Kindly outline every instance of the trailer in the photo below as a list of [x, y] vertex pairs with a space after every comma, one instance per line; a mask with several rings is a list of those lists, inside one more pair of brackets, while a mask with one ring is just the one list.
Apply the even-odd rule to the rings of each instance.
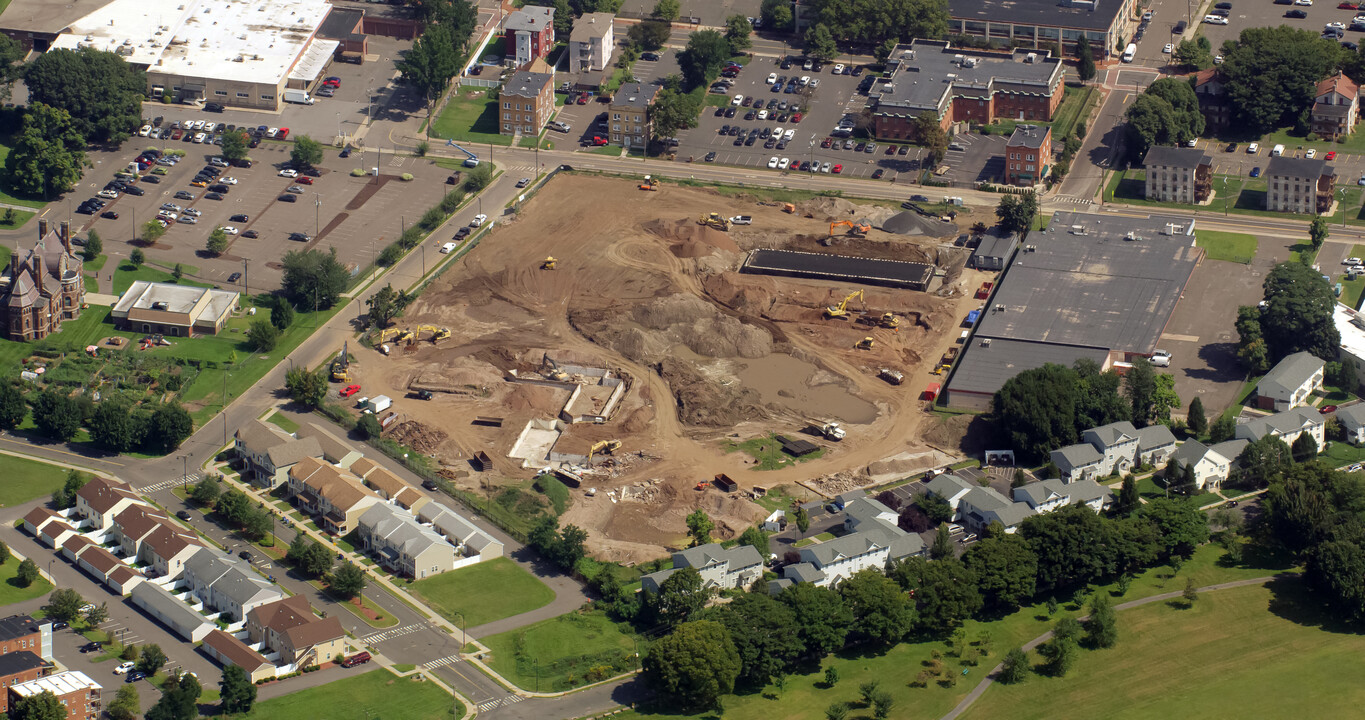
[[367, 411], [376, 414], [388, 409], [393, 405], [392, 399], [385, 395], [381, 395], [369, 399], [367, 405]]
[[984, 299], [988, 298], [993, 287], [994, 282], [988, 281], [984, 281], [974, 297], [977, 299]]
[[398, 414], [395, 412], [391, 412], [380, 421], [381, 428], [387, 429], [392, 423], [396, 421]]
[[492, 460], [483, 450], [477, 452], [471, 457], [470, 462], [474, 469], [481, 472], [487, 471], [492, 468]]
[[735, 492], [738, 488], [738, 483], [723, 473], [714, 476], [713, 483], [718, 489], [724, 492]]
[[502, 427], [504, 422], [504, 418], [489, 416], [476, 416], [472, 422], [472, 424], [490, 427]]

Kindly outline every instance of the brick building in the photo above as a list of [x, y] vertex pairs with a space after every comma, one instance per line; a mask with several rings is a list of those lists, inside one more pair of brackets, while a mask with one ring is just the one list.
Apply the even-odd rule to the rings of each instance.
[[[0, 656], [8, 655], [12, 653], [27, 651], [44, 658], [50, 658], [50, 625], [40, 623], [28, 615], [13, 615], [0, 620]], [[49, 648], [48, 652], [44, 652], [44, 648]]]
[[1052, 156], [1052, 138], [1049, 126], [1018, 125], [1007, 142], [1006, 151], [1006, 167], [1005, 182], [1010, 185], [1029, 186], [1039, 184], [1045, 176]]
[[47, 663], [31, 651], [18, 651], [0, 656], [0, 713], [7, 713], [9, 709], [9, 687], [35, 680], [45, 675], [48, 669]]
[[898, 45], [888, 59], [887, 66], [890, 80], [870, 90], [869, 105], [872, 111], [875, 136], [885, 139], [914, 139], [916, 119], [925, 112], [937, 117], [945, 130], [958, 122], [989, 123], [997, 119], [1031, 120], [1050, 122], [1064, 95], [1062, 62], [1047, 53], [1018, 49], [1008, 55], [954, 48], [946, 41], [917, 40], [907, 45]]
[[60, 330], [62, 321], [79, 317], [85, 298], [84, 278], [81, 259], [72, 252], [69, 222], [63, 222], [53, 228], [45, 218], [38, 221], [38, 241], [28, 253], [15, 252], [0, 284], [0, 300], [5, 310], [5, 335], [8, 339], [24, 341], [41, 339]]
[[609, 106], [610, 138], [611, 144], [625, 147], [645, 148], [652, 136], [651, 106], [659, 90], [659, 86], [636, 83], [625, 83], [617, 90]]
[[552, 74], [523, 71], [518, 71], [508, 78], [502, 88], [500, 96], [500, 135], [520, 134], [536, 137], [551, 118], [555, 108]]
[[21, 698], [37, 695], [47, 691], [53, 693], [67, 709], [66, 720], [94, 720], [101, 716], [101, 695], [102, 687], [80, 671], [67, 671], [10, 686], [8, 690], [11, 704]]
[[505, 52], [505, 59], [518, 67], [537, 59], [545, 59], [554, 45], [554, 7], [528, 6], [509, 14], [504, 22]]

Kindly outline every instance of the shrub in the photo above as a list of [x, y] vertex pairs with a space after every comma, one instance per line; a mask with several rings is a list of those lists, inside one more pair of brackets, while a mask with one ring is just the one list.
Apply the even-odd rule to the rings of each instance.
[[351, 176], [356, 177], [360, 177], [365, 175], [367, 173], [361, 168], [354, 168], [350, 173]]
[[377, 264], [388, 267], [393, 265], [401, 259], [405, 248], [398, 242], [394, 242], [385, 247], [376, 260]]
[[403, 173], [400, 177], [401, 180], [406, 181], [412, 181], [415, 177], [410, 173]]

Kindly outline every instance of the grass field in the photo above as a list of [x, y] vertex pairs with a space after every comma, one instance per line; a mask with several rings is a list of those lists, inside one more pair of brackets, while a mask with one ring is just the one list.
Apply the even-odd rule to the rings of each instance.
[[[499, 134], [498, 100], [488, 100], [486, 91], [477, 88], [461, 89], [454, 94], [433, 123], [431, 133], [433, 140], [453, 139], [457, 142], [482, 144], [511, 145], [512, 136]], [[468, 148], [473, 152], [477, 152], [476, 148]]]
[[376, 669], [358, 676], [303, 690], [256, 704], [250, 713], [239, 717], [249, 720], [295, 720], [299, 718], [325, 718], [332, 720], [438, 720], [444, 718], [458, 720], [465, 715], [465, 707], [432, 683], [397, 677], [385, 669]]
[[[136, 281], [160, 282], [171, 283], [176, 282], [170, 273], [148, 265], [136, 266], [129, 262], [124, 262], [119, 264], [115, 271], [112, 292], [116, 295], [120, 295], [124, 292]], [[195, 282], [183, 277], [178, 284], [199, 287], [210, 287], [210, 284]]]
[[298, 423], [291, 419], [277, 412], [267, 418], [267, 422], [274, 424], [287, 432], [292, 433], [296, 432], [299, 428]]
[[[573, 612], [520, 629], [484, 638], [482, 642], [492, 651], [490, 666], [505, 678], [524, 689], [548, 691], [561, 688], [570, 676], [581, 678], [589, 666], [598, 664], [597, 659], [608, 654], [617, 658], [628, 656], [637, 650], [629, 624], [614, 622], [600, 612], [583, 613]], [[645, 651], [642, 642], [638, 650]]]
[[[1068, 598], [1059, 598], [1064, 603], [1056, 616], [1051, 618], [1042, 603], [1024, 608], [1001, 619], [988, 622], [972, 620], [963, 625], [969, 641], [976, 642], [985, 634], [990, 635], [991, 655], [962, 676], [960, 662], [947, 653], [943, 642], [904, 643], [878, 655], [854, 651], [829, 656], [807, 673], [792, 675], [781, 692], [770, 686], [762, 693], [724, 696], [725, 720], [808, 720], [817, 716], [831, 703], [856, 701], [859, 684], [875, 678], [896, 702], [891, 716], [900, 720], [928, 720], [941, 717], [958, 703], [1005, 653], [1048, 630], [1061, 616], [1083, 614]], [[1199, 586], [1273, 574], [1283, 568], [1223, 567], [1216, 562], [1224, 551], [1214, 546], [1202, 546], [1173, 578], [1169, 567], [1156, 567], [1134, 578], [1126, 596], [1113, 598], [1115, 603], [1183, 589], [1189, 577]], [[908, 686], [934, 651], [944, 652], [944, 663], [952, 670], [956, 684], [945, 687], [935, 682], [922, 689]], [[616, 715], [619, 720], [649, 719], [694, 720], [716, 717], [710, 713], [690, 715], [669, 710], [652, 710]], [[824, 686], [824, 670], [835, 666], [841, 679], [833, 689]], [[1102, 718], [1107, 716], [1051, 712], [1050, 718]], [[849, 718], [870, 718], [870, 712], [853, 711]], [[1165, 657], [1158, 665], [1170, 671], [1171, 657]], [[1015, 713], [1003, 712], [993, 717], [1014, 719]], [[1095, 590], [1115, 594], [1114, 586], [1110, 585]], [[1038, 710], [1052, 710], [1046, 702]], [[1118, 652], [1128, 652], [1121, 641]]]
[[1071, 135], [1080, 119], [1085, 116], [1087, 111], [1093, 103], [1098, 101], [1099, 93], [1094, 86], [1076, 87], [1067, 85], [1064, 90], [1064, 98], [1057, 111], [1052, 122], [1053, 135], [1056, 142], [1062, 142]]
[[16, 577], [20, 561], [12, 557], [0, 567], [0, 605], [6, 605], [25, 601], [44, 596], [53, 590], [53, 585], [44, 578], [40, 578], [27, 587], [20, 587], [17, 582]]
[[554, 591], [511, 560], [504, 557], [448, 572], [415, 582], [408, 588], [433, 609], [455, 623], [457, 613], [464, 615], [463, 627], [470, 628], [542, 607], [554, 600]]
[[[1365, 290], [1365, 276], [1360, 276], [1353, 280], [1347, 280], [1345, 273], [1336, 274], [1335, 281], [1343, 284], [1343, 291], [1340, 297], [1340, 301], [1350, 307], [1358, 309], [1360, 305], [1362, 294]], [[1356, 244], [1348, 255], [1352, 257], [1365, 258], [1365, 245]]]
[[34, 499], [47, 496], [62, 486], [68, 471], [55, 466], [9, 455], [0, 455], [0, 474], [11, 479], [0, 484], [0, 507], [9, 507], [21, 504]]
[[763, 437], [758, 437], [740, 442], [725, 441], [722, 448], [726, 453], [741, 451], [749, 455], [759, 462], [755, 469], [762, 470], [776, 470], [802, 462], [815, 459], [823, 456], [824, 447], [798, 458], [786, 453], [774, 435]]
[[1246, 234], [1207, 230], [1196, 230], [1196, 245], [1205, 249], [1207, 256], [1211, 259], [1248, 264], [1254, 258], [1258, 243], [1256, 237]]
[[1274, 592], [1264, 585], [1203, 593], [1189, 610], [1158, 602], [1118, 614], [1119, 640], [1115, 649], [1083, 652], [1075, 670], [1062, 679], [1034, 676], [1015, 686], [993, 685], [963, 718], [982, 719], [1008, 717], [1012, 719], [1086, 717], [1113, 719], [1181, 718], [1292, 717], [1304, 710], [1303, 698], [1310, 698], [1313, 717], [1353, 717], [1365, 700], [1365, 688], [1355, 681], [1365, 643], [1365, 634], [1329, 631], [1320, 626], [1321, 618], [1299, 615], [1299, 603], [1277, 612], [1286, 596], [1301, 600], [1297, 587], [1289, 581]]

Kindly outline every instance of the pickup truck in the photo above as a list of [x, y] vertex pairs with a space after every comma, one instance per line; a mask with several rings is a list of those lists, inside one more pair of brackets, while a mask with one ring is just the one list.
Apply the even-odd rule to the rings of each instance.
[[752, 225], [752, 217], [747, 215], [737, 215], [729, 218], [730, 223], [736, 225]]

